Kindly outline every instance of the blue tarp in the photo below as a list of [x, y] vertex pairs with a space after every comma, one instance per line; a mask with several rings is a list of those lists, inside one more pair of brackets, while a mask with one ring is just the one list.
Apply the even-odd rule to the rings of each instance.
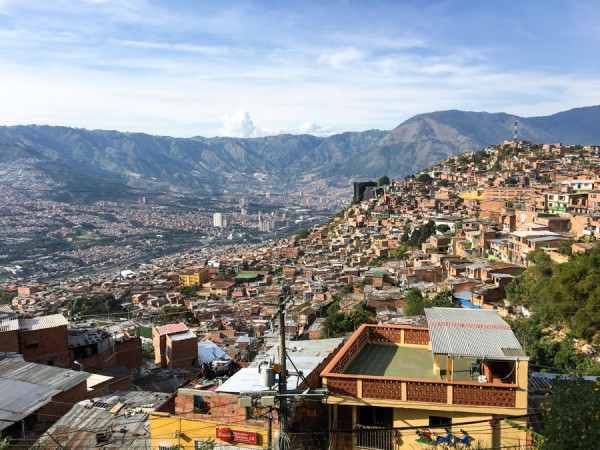
[[474, 304], [470, 301], [472, 292], [468, 290], [464, 291], [453, 293], [453, 298], [458, 299], [460, 303], [463, 308], [482, 309], [484, 309], [480, 306], [478, 306]]

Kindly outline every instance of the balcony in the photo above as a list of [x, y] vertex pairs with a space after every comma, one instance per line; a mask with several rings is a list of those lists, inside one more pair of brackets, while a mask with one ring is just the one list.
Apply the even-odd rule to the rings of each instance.
[[526, 391], [519, 389], [517, 372], [524, 372], [526, 377], [526, 364], [517, 370], [519, 362], [515, 360], [497, 360], [433, 355], [428, 329], [398, 325], [362, 325], [321, 374], [329, 391], [329, 403], [354, 401], [361, 404], [378, 404], [401, 403], [408, 407], [430, 404], [461, 405], [467, 407], [521, 408], [526, 404]]

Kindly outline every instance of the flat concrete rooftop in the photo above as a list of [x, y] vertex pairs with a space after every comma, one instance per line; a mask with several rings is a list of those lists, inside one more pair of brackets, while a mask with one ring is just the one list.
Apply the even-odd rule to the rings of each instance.
[[[441, 376], [434, 373], [433, 369], [435, 360], [430, 349], [368, 343], [350, 363], [344, 373], [346, 374], [359, 375], [384, 376], [388, 377], [442, 380], [446, 378], [446, 357], [440, 354], [439, 360]], [[476, 363], [474, 359], [466, 358], [456, 358], [454, 362], [454, 374], [452, 379], [456, 381], [473, 381], [469, 371], [470, 364]]]

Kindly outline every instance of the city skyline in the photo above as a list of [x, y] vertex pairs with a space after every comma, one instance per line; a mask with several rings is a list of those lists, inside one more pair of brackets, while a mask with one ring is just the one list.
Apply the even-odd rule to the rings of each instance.
[[424, 6], [417, 2], [302, 2], [238, 2], [164, 4], [146, 0], [117, 0], [59, 1], [47, 4], [31, 1], [0, 0], [0, 125], [44, 124], [143, 132], [184, 137], [197, 136], [255, 137], [283, 133], [329, 134], [370, 129], [391, 129], [416, 114], [448, 109], [512, 113], [521, 116], [537, 116], [600, 103], [600, 63], [592, 56], [599, 53], [600, 41], [591, 32], [600, 15], [600, 7], [592, 2], [539, 2], [465, 5], [457, 1], [431, 2]]

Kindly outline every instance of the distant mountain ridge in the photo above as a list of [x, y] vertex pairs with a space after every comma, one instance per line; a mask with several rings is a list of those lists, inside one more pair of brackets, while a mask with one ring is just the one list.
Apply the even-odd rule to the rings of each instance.
[[243, 192], [300, 188], [309, 180], [321, 179], [331, 185], [347, 185], [351, 179], [377, 178], [382, 175], [402, 177], [455, 155], [512, 139], [513, 121], [519, 121], [519, 139], [540, 142], [559, 142], [585, 145], [600, 143], [600, 105], [574, 109], [549, 116], [525, 118], [503, 113], [469, 112], [454, 110], [415, 115], [391, 131], [370, 130], [362, 132], [348, 132], [324, 138], [310, 135], [283, 135], [249, 139], [217, 137], [176, 138], [144, 134], [35, 125], [0, 127], [0, 183], [40, 197], [80, 200], [90, 196], [76, 194], [110, 194], [128, 189], [171, 192], [197, 193]]

